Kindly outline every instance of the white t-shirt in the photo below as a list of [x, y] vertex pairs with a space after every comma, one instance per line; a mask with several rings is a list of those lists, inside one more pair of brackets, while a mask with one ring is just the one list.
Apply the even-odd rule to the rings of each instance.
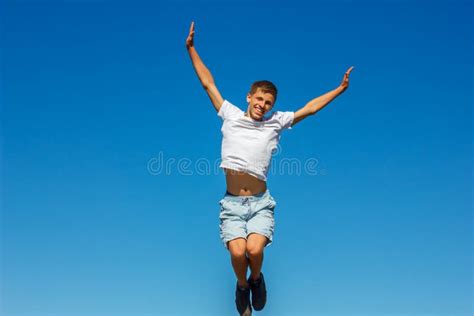
[[266, 118], [261, 121], [256, 121], [249, 117], [245, 116], [245, 112], [232, 104], [225, 99], [217, 115], [223, 119], [223, 124], [221, 130], [223, 135], [222, 146], [222, 161], [219, 167], [245, 172], [262, 180], [266, 181], [272, 154], [276, 149], [280, 139], [281, 132], [285, 129], [291, 129], [294, 117], [294, 112], [283, 112], [279, 111], [273, 112]]

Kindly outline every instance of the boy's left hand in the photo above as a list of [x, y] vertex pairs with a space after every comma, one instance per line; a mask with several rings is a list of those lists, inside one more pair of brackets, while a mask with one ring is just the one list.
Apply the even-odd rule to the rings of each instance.
[[192, 21], [189, 32], [188, 36], [186, 40], [186, 46], [189, 50], [189, 48], [194, 46], [194, 32], [195, 34], [194, 27], [194, 21]]
[[349, 75], [351, 71], [352, 71], [354, 67], [352, 65], [345, 73], [342, 81], [340, 85], [344, 92], [349, 86]]

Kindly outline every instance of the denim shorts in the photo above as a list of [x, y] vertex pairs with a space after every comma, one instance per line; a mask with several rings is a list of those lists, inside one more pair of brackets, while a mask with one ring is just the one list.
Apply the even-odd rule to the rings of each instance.
[[265, 192], [256, 195], [246, 196], [237, 196], [226, 193], [223, 199], [219, 200], [220, 208], [220, 237], [226, 248], [228, 248], [228, 242], [237, 238], [242, 238], [247, 239], [248, 234], [255, 233], [268, 237], [267, 247], [272, 243], [274, 227], [274, 210], [277, 204], [267, 189]]

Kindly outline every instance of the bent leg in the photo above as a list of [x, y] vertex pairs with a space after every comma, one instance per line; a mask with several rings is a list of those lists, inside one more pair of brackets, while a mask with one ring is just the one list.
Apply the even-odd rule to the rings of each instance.
[[246, 256], [247, 242], [244, 238], [237, 238], [228, 242], [228, 248], [231, 255], [231, 260], [234, 272], [238, 280], [239, 286], [244, 287], [248, 287], [247, 280], [248, 257]]
[[249, 263], [251, 271], [251, 278], [256, 281], [260, 276], [264, 256], [263, 252], [266, 245], [268, 241], [268, 237], [255, 233], [250, 233], [247, 238], [246, 250], [249, 258]]

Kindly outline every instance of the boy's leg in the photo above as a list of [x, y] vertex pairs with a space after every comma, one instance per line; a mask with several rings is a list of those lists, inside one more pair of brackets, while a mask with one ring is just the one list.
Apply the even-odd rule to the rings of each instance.
[[263, 251], [265, 246], [269, 240], [267, 237], [257, 233], [250, 233], [247, 238], [247, 252], [249, 256], [249, 262], [251, 269], [251, 275], [248, 281], [251, 290], [252, 296], [252, 305], [255, 310], [259, 311], [263, 309], [266, 303], [267, 292], [266, 291], [266, 287], [263, 275], [261, 271], [263, 260]]
[[264, 248], [268, 241], [268, 237], [255, 233], [250, 233], [247, 238], [246, 251], [248, 255], [249, 259], [249, 263], [251, 271], [251, 278], [256, 281], [260, 276], [262, 266], [263, 262], [264, 253]]
[[232, 240], [228, 242], [228, 249], [231, 255], [231, 260], [234, 271], [238, 281], [239, 286], [244, 287], [248, 287], [247, 278], [248, 259], [246, 255], [247, 247], [247, 241], [243, 238], [238, 238]]
[[237, 238], [228, 242], [228, 248], [231, 255], [232, 264], [234, 269], [234, 271], [238, 280], [235, 292], [235, 299], [236, 307], [238, 311], [241, 316], [248, 316], [252, 314], [252, 306], [250, 300], [250, 287], [246, 279], [248, 263], [248, 259], [246, 255], [246, 244], [247, 242], [245, 238]]

